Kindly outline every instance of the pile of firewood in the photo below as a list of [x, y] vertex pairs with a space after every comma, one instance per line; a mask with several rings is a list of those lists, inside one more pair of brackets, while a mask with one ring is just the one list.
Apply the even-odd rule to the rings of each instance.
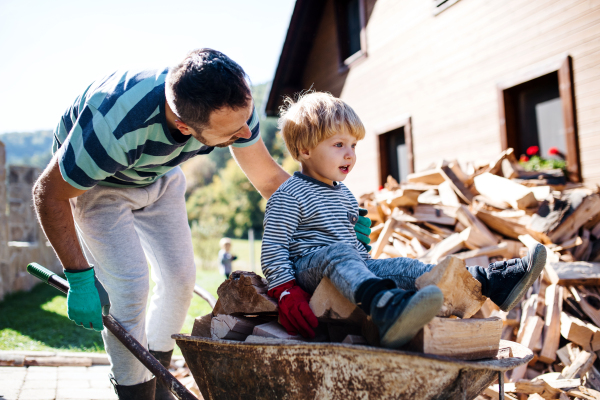
[[[360, 203], [374, 223], [372, 238], [374, 258], [409, 257], [433, 264], [464, 261], [464, 265], [486, 265], [491, 262], [525, 256], [527, 249], [539, 242], [546, 246], [548, 257], [543, 274], [518, 306], [509, 313], [502, 312], [489, 300], [482, 303], [475, 298], [471, 299], [474, 310], [462, 315], [454, 310], [438, 317], [459, 316], [463, 324], [470, 320], [474, 323], [500, 319], [501, 339], [518, 342], [535, 352], [532, 362], [507, 373], [506, 398], [585, 399], [600, 399], [600, 362], [595, 363], [600, 345], [600, 196], [598, 188], [567, 182], [562, 170], [531, 172], [521, 169], [510, 148], [488, 165], [471, 166], [465, 172], [457, 162], [443, 162], [428, 171], [409, 175], [407, 181], [399, 184], [390, 178], [383, 189], [360, 197]], [[481, 398], [498, 398], [498, 385], [489, 387]], [[485, 337], [491, 337], [498, 326], [490, 326]], [[447, 282], [469, 282], [468, 276]], [[434, 327], [430, 324], [424, 330], [424, 336]], [[453, 291], [443, 289], [445, 297]], [[448, 323], [453, 320], [439, 319]], [[434, 349], [436, 340], [431, 340]]]

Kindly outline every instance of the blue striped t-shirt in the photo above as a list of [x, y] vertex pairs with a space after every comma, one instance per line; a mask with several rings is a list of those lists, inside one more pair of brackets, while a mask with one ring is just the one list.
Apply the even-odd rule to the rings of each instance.
[[[206, 146], [191, 136], [178, 140], [169, 132], [165, 111], [165, 79], [169, 69], [157, 70], [116, 72], [93, 83], [80, 95], [62, 117], [54, 132], [53, 154], [58, 152], [60, 170], [64, 179], [75, 188], [86, 190], [96, 185], [119, 187], [142, 187], [150, 184], [176, 166], [197, 155], [210, 153], [214, 147]], [[259, 140], [259, 126], [257, 113], [255, 109], [247, 123], [253, 135], [248, 139], [238, 139], [232, 146], [245, 148]]]
[[358, 203], [348, 188], [341, 183], [331, 186], [296, 171], [293, 176], [283, 183], [267, 202], [264, 221], [264, 231], [261, 254], [262, 271], [269, 283], [269, 290], [296, 278], [293, 265], [298, 258], [306, 256], [327, 246], [338, 243], [346, 243], [355, 247], [364, 260], [371, 258], [365, 248], [358, 240], [353, 226], [358, 220]]

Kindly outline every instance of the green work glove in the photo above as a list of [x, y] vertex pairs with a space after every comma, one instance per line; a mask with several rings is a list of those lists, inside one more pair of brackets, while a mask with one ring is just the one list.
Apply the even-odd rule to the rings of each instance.
[[371, 250], [371, 246], [369, 246], [370, 240], [371, 228], [370, 230], [371, 224], [371, 220], [368, 218], [366, 216], [368, 212], [366, 209], [359, 208], [359, 217], [357, 222], [354, 226], [355, 232], [358, 240], [363, 243], [368, 252]]
[[63, 270], [70, 285], [67, 298], [67, 304], [68, 318], [77, 324], [87, 329], [93, 329], [97, 331], [102, 331], [104, 327], [102, 320], [102, 315], [108, 315], [110, 308], [110, 303], [108, 294], [100, 282], [96, 277], [92, 265], [89, 269], [81, 270]]

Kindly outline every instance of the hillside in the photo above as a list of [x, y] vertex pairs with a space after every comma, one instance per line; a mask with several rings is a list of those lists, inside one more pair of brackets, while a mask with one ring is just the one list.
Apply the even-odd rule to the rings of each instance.
[[46, 166], [51, 158], [52, 134], [52, 130], [43, 130], [45, 131], [25, 132], [15, 132], [0, 134], [0, 140], [5, 144], [6, 158], [6, 165], [21, 165], [36, 166], [42, 168]]

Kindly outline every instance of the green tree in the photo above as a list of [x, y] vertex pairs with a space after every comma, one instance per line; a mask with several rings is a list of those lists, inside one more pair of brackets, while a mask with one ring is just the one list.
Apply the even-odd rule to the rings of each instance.
[[227, 163], [225, 168], [221, 170], [210, 185], [200, 187], [193, 191], [187, 201], [188, 217], [190, 221], [198, 221], [200, 227], [204, 224], [216, 226], [222, 226], [222, 234], [235, 237], [247, 237], [248, 230], [252, 228], [259, 234], [262, 230], [262, 221], [264, 214], [265, 202], [232, 158]]

